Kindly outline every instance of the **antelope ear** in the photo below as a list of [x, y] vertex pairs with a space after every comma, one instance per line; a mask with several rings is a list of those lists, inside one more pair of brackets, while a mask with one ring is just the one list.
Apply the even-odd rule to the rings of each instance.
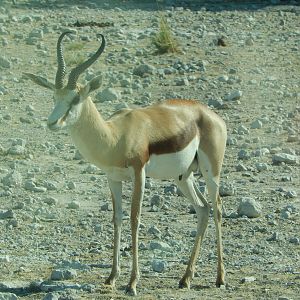
[[100, 87], [102, 84], [102, 75], [100, 75], [95, 77], [90, 81], [86, 84], [86, 85], [82, 90], [81, 94], [83, 97], [84, 98], [88, 96], [88, 94], [89, 94]]
[[51, 90], [56, 90], [55, 85], [47, 80], [47, 79], [41, 76], [35, 75], [30, 73], [26, 73], [24, 72], [23, 74], [30, 79], [35, 83], [41, 86]]

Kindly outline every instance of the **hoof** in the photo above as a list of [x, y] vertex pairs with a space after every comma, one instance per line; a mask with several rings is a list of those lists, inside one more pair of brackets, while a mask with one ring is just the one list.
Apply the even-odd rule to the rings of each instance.
[[184, 278], [182, 278], [179, 283], [179, 287], [180, 289], [185, 288], [190, 289], [190, 281]]
[[135, 287], [127, 286], [125, 290], [125, 293], [130, 296], [137, 296], [137, 292]]
[[104, 284], [112, 287], [115, 287], [115, 279], [114, 279], [110, 277], [108, 277], [105, 281], [104, 283], [106, 283]]
[[225, 286], [225, 280], [223, 279], [217, 279], [216, 282], [216, 287], [221, 288]]

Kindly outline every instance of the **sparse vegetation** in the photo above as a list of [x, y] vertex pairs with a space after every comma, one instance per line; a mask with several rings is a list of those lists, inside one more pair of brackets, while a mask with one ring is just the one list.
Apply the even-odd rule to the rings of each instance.
[[85, 52], [83, 51], [82, 51], [85, 45], [83, 42], [74, 42], [67, 45], [66, 46], [65, 60], [67, 65], [72, 66], [82, 63], [86, 58], [83, 53]]
[[179, 45], [177, 41], [174, 37], [171, 29], [166, 18], [163, 16], [161, 16], [159, 22], [159, 30], [158, 32], [153, 39], [153, 42], [156, 47], [159, 54], [179, 52]]

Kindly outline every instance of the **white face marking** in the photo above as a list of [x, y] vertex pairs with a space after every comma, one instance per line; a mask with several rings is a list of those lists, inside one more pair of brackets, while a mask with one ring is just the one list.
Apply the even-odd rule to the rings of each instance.
[[156, 155], [151, 155], [149, 160], [146, 166], [146, 174], [147, 176], [159, 179], [164, 179], [177, 178], [181, 175], [185, 174], [188, 170], [192, 163], [198, 150], [199, 144], [199, 138], [197, 135], [184, 149], [178, 152], [166, 154]]
[[72, 104], [73, 101], [76, 96], [79, 96], [76, 91], [68, 91], [68, 93], [64, 95], [55, 95], [54, 98], [55, 106], [52, 112], [48, 118], [48, 125], [49, 129], [54, 130], [62, 129], [62, 128], [74, 125], [80, 116], [82, 107], [82, 103]]

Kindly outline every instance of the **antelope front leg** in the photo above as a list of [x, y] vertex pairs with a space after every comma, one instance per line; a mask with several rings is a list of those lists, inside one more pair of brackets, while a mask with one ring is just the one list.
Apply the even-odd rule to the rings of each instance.
[[121, 226], [123, 213], [122, 210], [122, 182], [118, 182], [108, 179], [111, 192], [112, 196], [113, 208], [114, 236], [113, 259], [113, 264], [110, 276], [106, 279], [105, 284], [113, 286], [115, 285], [115, 282], [118, 277], [120, 273], [120, 248]]
[[138, 236], [140, 220], [141, 210], [145, 184], [145, 171], [143, 168], [139, 170], [135, 170], [134, 177], [134, 189], [132, 198], [131, 211], [131, 220], [132, 242], [132, 268], [131, 277], [128, 285], [126, 289], [126, 292], [131, 295], [135, 295], [137, 294], [136, 290], [136, 286], [139, 278], [138, 253]]

